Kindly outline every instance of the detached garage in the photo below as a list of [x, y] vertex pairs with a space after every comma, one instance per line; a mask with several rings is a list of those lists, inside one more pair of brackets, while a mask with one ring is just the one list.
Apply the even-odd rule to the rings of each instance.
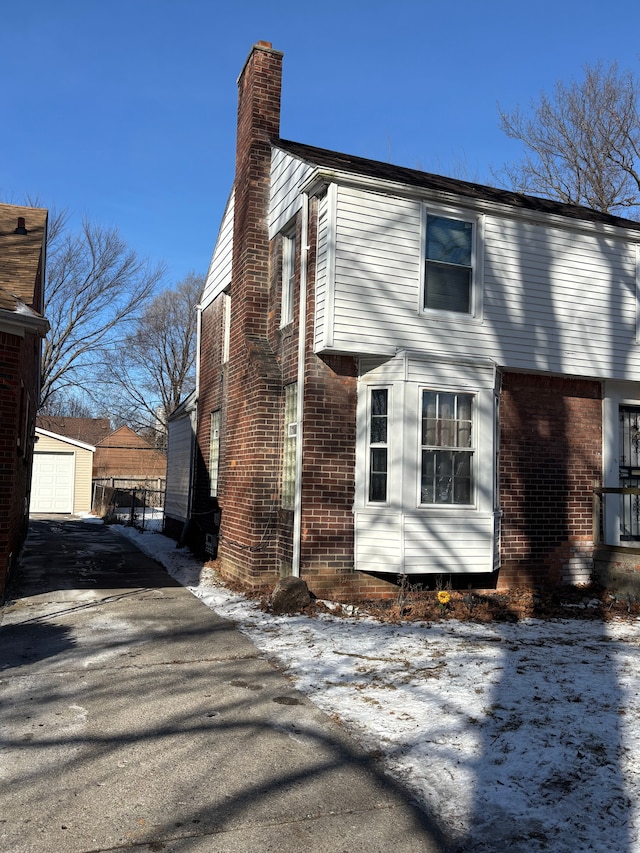
[[36, 427], [36, 442], [34, 452], [30, 509], [30, 513], [47, 513], [76, 514], [90, 511], [92, 498], [92, 474], [95, 447]]

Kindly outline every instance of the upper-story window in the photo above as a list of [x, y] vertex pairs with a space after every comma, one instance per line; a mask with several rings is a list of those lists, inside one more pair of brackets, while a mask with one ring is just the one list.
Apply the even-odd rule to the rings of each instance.
[[284, 233], [282, 239], [282, 268], [281, 297], [281, 326], [287, 325], [293, 321], [294, 286], [296, 245], [295, 234], [295, 229], [291, 229]]
[[426, 222], [425, 271], [423, 308], [444, 311], [474, 314], [474, 224], [471, 220], [459, 219], [427, 212]]

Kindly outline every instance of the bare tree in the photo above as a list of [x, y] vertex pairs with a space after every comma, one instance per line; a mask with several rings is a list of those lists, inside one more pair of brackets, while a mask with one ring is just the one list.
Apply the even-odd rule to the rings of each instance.
[[86, 221], [78, 234], [68, 231], [66, 214], [54, 214], [50, 217], [47, 250], [47, 282], [45, 292], [45, 314], [52, 328], [43, 346], [41, 407], [46, 406], [51, 395], [77, 388], [90, 391], [100, 367], [98, 360], [106, 346], [116, 347], [123, 342], [131, 325], [141, 314], [163, 273], [162, 266], [152, 266], [128, 247], [115, 229], [106, 229]]
[[204, 277], [191, 272], [173, 288], [160, 293], [151, 301], [136, 322], [134, 330], [127, 337], [125, 346], [108, 361], [110, 366], [108, 379], [110, 404], [115, 418], [127, 423], [138, 431], [152, 429], [156, 431], [158, 443], [162, 446], [168, 416], [195, 385], [195, 368], [197, 321], [196, 309], [204, 284]]
[[634, 217], [640, 204], [640, 116], [638, 110], [639, 84], [631, 72], [619, 70], [616, 62], [605, 68], [601, 63], [584, 68], [584, 79], [565, 85], [558, 81], [552, 98], [542, 93], [538, 102], [532, 104], [529, 113], [524, 113], [518, 108], [512, 113], [500, 112], [501, 127], [508, 136], [523, 143], [526, 151], [522, 162], [507, 164], [497, 175], [501, 182], [519, 191], [540, 195], [568, 203], [584, 205], [603, 212]]
[[48, 397], [45, 403], [39, 410], [38, 414], [53, 417], [70, 417], [87, 418], [94, 417], [94, 408], [88, 400], [82, 398], [78, 393], [73, 391], [59, 392], [53, 391]]

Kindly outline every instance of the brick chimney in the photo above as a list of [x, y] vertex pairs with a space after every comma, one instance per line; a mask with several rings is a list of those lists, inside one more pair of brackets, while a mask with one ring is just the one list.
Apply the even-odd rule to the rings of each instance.
[[273, 50], [270, 42], [261, 41], [253, 47], [238, 79], [238, 110], [236, 156], [234, 232], [233, 273], [233, 296], [252, 305], [243, 318], [244, 333], [248, 336], [266, 334], [269, 261], [269, 242], [267, 216], [270, 192], [269, 182], [271, 159], [271, 141], [279, 136], [283, 52]]
[[268, 339], [268, 323], [270, 272], [270, 251], [268, 227], [268, 211], [270, 196], [271, 142], [279, 136], [282, 53], [274, 50], [269, 42], [260, 42], [252, 48], [238, 80], [239, 97], [238, 110], [231, 300], [231, 328], [226, 386], [224, 490], [221, 495], [222, 519], [219, 555], [223, 572], [252, 585], [277, 581], [274, 538], [271, 534], [277, 509], [282, 378], [280, 367]]

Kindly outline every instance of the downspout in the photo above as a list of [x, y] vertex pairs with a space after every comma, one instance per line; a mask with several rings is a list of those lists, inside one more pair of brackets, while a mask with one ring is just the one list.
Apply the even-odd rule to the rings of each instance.
[[303, 461], [303, 433], [304, 389], [306, 342], [306, 326], [308, 263], [309, 237], [308, 232], [309, 210], [309, 195], [304, 192], [303, 197], [301, 228], [300, 286], [299, 313], [298, 359], [297, 383], [296, 424], [295, 492], [294, 500], [292, 575], [300, 578], [301, 548], [302, 473]]
[[200, 360], [201, 338], [202, 312], [201, 304], [196, 305], [197, 317], [197, 323], [196, 340], [197, 344], [196, 349], [196, 364], [195, 387], [195, 391], [196, 401], [199, 397], [200, 379]]

